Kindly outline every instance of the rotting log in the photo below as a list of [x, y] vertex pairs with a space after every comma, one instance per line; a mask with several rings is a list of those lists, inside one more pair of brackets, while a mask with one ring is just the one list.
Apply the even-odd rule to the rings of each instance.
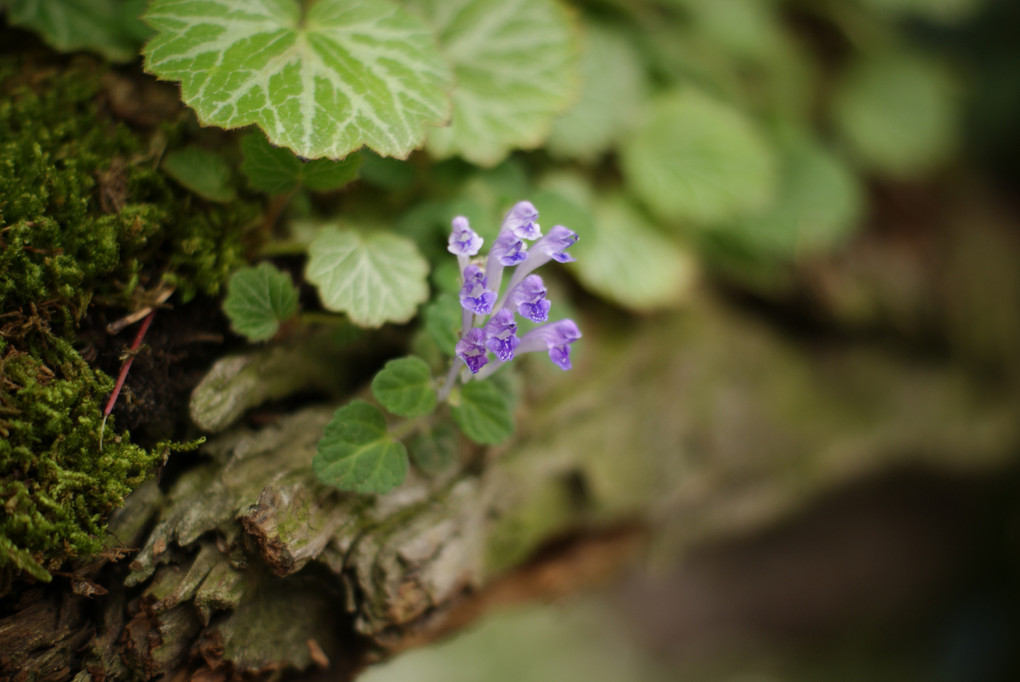
[[485, 464], [433, 478], [413, 472], [404, 485], [383, 497], [361, 497], [333, 491], [317, 481], [308, 465], [332, 407], [312, 405], [259, 429], [236, 426], [206, 444], [202, 462], [187, 470], [161, 495], [154, 484], [141, 490], [112, 523], [118, 543], [142, 547], [129, 559], [102, 569], [106, 595], [65, 595], [60, 584], [27, 592], [22, 604], [0, 623], [3, 674], [52, 679], [115, 679], [203, 672], [217, 677], [326, 668], [339, 677], [355, 669], [368, 653], [398, 649], [449, 629], [448, 614], [462, 614], [469, 595], [513, 569], [552, 537], [629, 525], [652, 529], [673, 548], [768, 522], [840, 483], [907, 460], [950, 468], [990, 468], [1005, 462], [1020, 444], [1017, 396], [1006, 388], [995, 392], [952, 364], [911, 358], [865, 343], [807, 344], [705, 296], [681, 314], [639, 321], [607, 314], [591, 321], [575, 375], [564, 378], [538, 365], [527, 368], [528, 409], [513, 444], [485, 453]]

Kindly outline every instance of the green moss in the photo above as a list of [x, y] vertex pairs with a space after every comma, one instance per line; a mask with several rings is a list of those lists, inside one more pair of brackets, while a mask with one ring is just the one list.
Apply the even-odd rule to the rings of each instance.
[[0, 339], [0, 473], [0, 493], [5, 513], [0, 519], [0, 588], [21, 570], [43, 580], [66, 559], [100, 550], [106, 517], [123, 502], [123, 497], [143, 480], [160, 453], [146, 451], [122, 437], [107, 438], [102, 451], [98, 447], [102, 399], [112, 387], [111, 380], [79, 360], [71, 349], [58, 344], [47, 355], [64, 360], [55, 371], [36, 355], [17, 351]]
[[45, 580], [66, 561], [99, 550], [108, 516], [147, 475], [163, 451], [141, 449], [108, 423], [102, 451], [99, 447], [100, 412], [114, 382], [87, 364], [75, 349], [77, 328], [92, 304], [119, 308], [113, 315], [135, 308], [147, 293], [167, 284], [177, 287], [174, 301], [185, 302], [198, 293], [217, 295], [232, 271], [242, 264], [245, 227], [255, 224], [261, 208], [247, 201], [213, 205], [177, 185], [157, 168], [163, 140], [183, 138], [182, 123], [170, 124], [156, 137], [144, 135], [111, 118], [104, 108], [101, 89], [102, 67], [85, 59], [52, 67], [15, 57], [0, 57], [0, 506], [0, 595], [21, 572]]

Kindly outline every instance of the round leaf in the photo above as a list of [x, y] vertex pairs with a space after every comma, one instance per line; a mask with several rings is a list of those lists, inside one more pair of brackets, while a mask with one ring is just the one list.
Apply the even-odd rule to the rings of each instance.
[[427, 126], [444, 123], [449, 113], [450, 71], [435, 46], [433, 33], [425, 24], [398, 5], [384, 0], [322, 0], [312, 3], [283, 0], [154, 0], [145, 18], [158, 32], [145, 48], [146, 69], [162, 79], [180, 81], [183, 100], [195, 110], [202, 123], [229, 128], [258, 124], [273, 144], [288, 147], [304, 158], [340, 158], [365, 145], [385, 155], [405, 157], [423, 142]]
[[309, 247], [309, 259], [306, 271], [306, 278], [317, 286], [323, 305], [329, 310], [347, 313], [353, 322], [363, 327], [378, 327], [387, 322], [407, 322], [415, 315], [416, 307], [428, 297], [427, 275], [429, 266], [410, 240], [383, 231], [364, 235], [352, 230], [341, 231], [333, 227], [322, 228]]
[[702, 224], [718, 222], [744, 215], [764, 207], [772, 197], [776, 179], [773, 158], [770, 148], [752, 124], [740, 111], [692, 90], [686, 90], [669, 94], [655, 103], [646, 122], [623, 147], [623, 168], [628, 186], [660, 218], [671, 221], [684, 220]]
[[856, 63], [843, 78], [832, 102], [833, 114], [838, 131], [850, 149], [867, 167], [892, 176], [903, 177], [926, 171], [949, 155], [954, 145], [957, 125], [957, 111], [953, 92], [949, 82], [935, 63], [905, 55], [889, 55], [870, 58]]
[[717, 231], [738, 242], [742, 250], [755, 256], [788, 260], [833, 248], [847, 238], [857, 225], [863, 205], [863, 192], [855, 175], [834, 155], [816, 142], [801, 134], [791, 134], [782, 142], [781, 177], [778, 195], [772, 205], [764, 211], [727, 226], [720, 226]]
[[503, 442], [513, 433], [514, 422], [508, 398], [496, 385], [489, 381], [473, 381], [466, 384], [460, 392], [460, 403], [452, 407], [453, 418], [466, 436], [477, 443], [495, 445]]
[[637, 311], [646, 311], [675, 305], [683, 300], [694, 284], [696, 266], [690, 255], [656, 229], [638, 209], [620, 196], [612, 196], [596, 203], [594, 220], [578, 228], [579, 242], [571, 249], [577, 260], [573, 265], [578, 277], [585, 286], [607, 300]]
[[535, 148], [544, 141], [556, 116], [568, 106], [575, 93], [577, 50], [574, 27], [564, 8], [553, 0], [411, 0], [407, 5], [418, 10], [439, 32], [441, 49], [454, 67], [457, 87], [453, 94], [453, 116], [451, 125], [430, 131], [427, 149], [440, 158], [456, 155], [478, 165], [494, 166], [515, 148]]
[[401, 484], [406, 476], [408, 465], [407, 449], [388, 434], [384, 417], [380, 411], [365, 401], [356, 400], [337, 410], [317, 445], [317, 452], [313, 459], [313, 468], [319, 480], [342, 490], [363, 493], [384, 493]]
[[428, 365], [421, 358], [410, 356], [389, 361], [372, 381], [372, 392], [377, 401], [387, 410], [393, 414], [410, 418], [422, 416], [431, 412], [436, 407], [437, 397]]
[[268, 340], [276, 333], [280, 322], [290, 317], [297, 311], [298, 291], [288, 274], [280, 271], [267, 262], [254, 267], [243, 268], [235, 272], [229, 280], [227, 295], [223, 304], [224, 311], [230, 320], [232, 329], [252, 341]]

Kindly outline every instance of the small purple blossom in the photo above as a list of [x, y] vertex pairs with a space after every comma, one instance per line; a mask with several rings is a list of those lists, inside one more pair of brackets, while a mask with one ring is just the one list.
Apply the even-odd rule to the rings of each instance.
[[552, 260], [562, 263], [573, 262], [574, 258], [566, 253], [566, 249], [578, 241], [578, 235], [564, 226], [555, 225], [547, 234], [532, 245], [526, 260], [517, 267], [511, 280], [509, 287], [513, 288], [534, 270]]
[[480, 328], [472, 328], [457, 342], [455, 350], [457, 357], [464, 361], [471, 373], [475, 374], [488, 362], [484, 331]]
[[541, 277], [533, 274], [523, 279], [509, 294], [509, 305], [515, 309], [517, 313], [534, 322], [545, 322], [548, 318], [548, 314], [552, 304], [546, 299], [547, 290]]
[[535, 240], [542, 236], [538, 221], [539, 213], [532, 203], [528, 201], [520, 201], [507, 213], [500, 231], [511, 231], [518, 239]]
[[463, 309], [479, 315], [488, 315], [492, 310], [497, 297], [496, 292], [486, 289], [487, 279], [479, 266], [470, 264], [463, 270], [464, 282], [459, 295], [460, 302]]
[[458, 256], [469, 257], [475, 256], [479, 251], [483, 243], [483, 239], [470, 228], [467, 218], [463, 216], [458, 216], [453, 219], [452, 224], [453, 228], [448, 241], [448, 251], [453, 254]]
[[487, 349], [495, 353], [498, 359], [503, 362], [511, 360], [514, 356], [514, 352], [520, 343], [519, 339], [516, 335], [517, 327], [513, 312], [505, 308], [499, 311], [489, 320], [484, 329]]
[[505, 267], [515, 266], [527, 259], [528, 255], [524, 242], [511, 232], [502, 232], [497, 238], [488, 256], [489, 262], [496, 261], [501, 265]]
[[581, 334], [576, 324], [569, 318], [552, 323], [546, 324], [527, 333], [521, 340], [517, 352], [522, 353], [546, 350], [549, 354], [550, 359], [563, 370], [569, 370], [572, 366], [570, 360], [570, 345], [580, 338]]
[[[486, 378], [520, 353], [546, 351], [554, 363], [564, 370], [571, 369], [570, 349], [581, 336], [577, 324], [568, 319], [542, 325], [518, 338], [517, 315], [536, 323], [547, 322], [551, 306], [543, 280], [531, 271], [552, 260], [565, 264], [574, 260], [566, 251], [578, 240], [578, 236], [566, 227], [557, 224], [543, 237], [538, 221], [538, 212], [529, 201], [516, 203], [507, 214], [482, 267], [470, 260], [479, 253], [483, 241], [470, 227], [464, 216], [454, 218], [447, 249], [457, 256], [463, 280], [459, 296], [462, 309], [461, 337], [455, 348], [456, 356], [476, 379]], [[468, 374], [461, 371], [460, 362], [455, 362], [439, 395], [444, 401], [458, 380], [468, 380]], [[503, 270], [508, 267], [514, 268], [509, 284], [501, 295]], [[525, 240], [534, 241], [529, 248]], [[490, 361], [490, 352], [496, 357]]]

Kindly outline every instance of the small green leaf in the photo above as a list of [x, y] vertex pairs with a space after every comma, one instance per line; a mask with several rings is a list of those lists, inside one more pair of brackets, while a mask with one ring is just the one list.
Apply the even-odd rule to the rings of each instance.
[[393, 414], [410, 418], [422, 416], [431, 412], [436, 407], [437, 397], [428, 365], [421, 358], [410, 356], [389, 361], [372, 381], [372, 392], [377, 401], [387, 410]]
[[772, 198], [776, 182], [775, 165], [771, 148], [741, 111], [693, 90], [672, 92], [655, 103], [645, 124], [623, 147], [623, 165], [627, 186], [660, 218], [667, 221], [689, 221], [702, 224], [719, 222], [753, 212], [764, 207]]
[[353, 322], [363, 327], [378, 327], [387, 322], [407, 322], [414, 316], [418, 305], [428, 298], [427, 274], [429, 266], [410, 240], [387, 232], [363, 234], [353, 230], [342, 231], [334, 227], [324, 227], [309, 246], [309, 259], [306, 271], [306, 278], [318, 287], [321, 300], [327, 309], [348, 314]]
[[444, 354], [452, 357], [458, 338], [458, 331], [462, 324], [461, 307], [457, 293], [444, 293], [428, 304], [423, 311], [424, 322], [426, 331]]
[[507, 396], [495, 385], [488, 381], [471, 381], [462, 388], [460, 394], [460, 403], [452, 407], [453, 418], [467, 437], [478, 443], [495, 445], [503, 442], [512, 434], [514, 426], [513, 418]]
[[355, 152], [339, 162], [324, 158], [304, 162], [289, 150], [271, 145], [261, 133], [256, 132], [246, 136], [240, 143], [244, 157], [240, 167], [254, 188], [275, 195], [290, 193], [301, 184], [314, 191], [333, 191], [357, 179], [363, 156]]
[[285, 146], [304, 158], [342, 158], [365, 145], [385, 155], [405, 157], [424, 141], [427, 126], [442, 124], [449, 116], [450, 69], [436, 47], [434, 33], [425, 23], [394, 2], [383, 0], [321, 0], [314, 2], [284, 0], [154, 0], [145, 18], [158, 32], [144, 49], [146, 70], [165, 80], [181, 81], [182, 100], [194, 109], [203, 124], [234, 128], [257, 123], [273, 144]]
[[185, 148], [167, 153], [161, 163], [162, 170], [184, 187], [209, 200], [223, 203], [231, 201], [236, 198], [236, 193], [231, 183], [231, 173], [229, 165], [219, 155], [198, 146], [190, 146]]
[[577, 76], [577, 42], [574, 27], [565, 9], [554, 0], [410, 0], [408, 6], [419, 11], [439, 31], [440, 49], [454, 66], [457, 86], [453, 93], [454, 111], [451, 125], [430, 131], [427, 149], [440, 158], [458, 155], [475, 164], [489, 166], [497, 164], [515, 148], [533, 148], [539, 146], [549, 133], [554, 118], [567, 107], [575, 95]]
[[906, 177], [927, 171], [949, 156], [955, 144], [958, 111], [952, 85], [937, 63], [908, 55], [884, 55], [857, 61], [839, 82], [832, 103], [833, 116], [839, 133], [849, 148], [862, 163], [872, 169], [896, 177]]
[[228, 284], [228, 292], [223, 304], [224, 311], [230, 320], [232, 329], [252, 341], [267, 340], [275, 334], [281, 322], [294, 315], [297, 310], [298, 292], [289, 274], [282, 272], [269, 263], [262, 263], [256, 267], [242, 268], [232, 275]]
[[147, 32], [139, 17], [145, 5], [139, 0], [31, 0], [11, 0], [0, 5], [8, 4], [9, 21], [13, 25], [30, 29], [41, 35], [45, 42], [60, 51], [67, 52], [83, 49], [94, 51], [113, 61], [124, 62], [136, 58]]
[[408, 448], [412, 463], [419, 469], [429, 475], [435, 475], [448, 471], [458, 460], [458, 435], [456, 429], [448, 422], [441, 422], [430, 429], [417, 433], [409, 439]]
[[673, 306], [685, 300], [695, 280], [696, 266], [693, 257], [660, 232], [637, 207], [620, 195], [612, 195], [596, 203], [594, 221], [578, 226], [579, 242], [571, 249], [577, 260], [573, 265], [580, 280], [586, 287], [608, 300], [633, 310], [644, 311]]
[[363, 493], [384, 493], [401, 484], [406, 476], [408, 465], [407, 451], [403, 444], [393, 439], [388, 433], [384, 416], [377, 408], [362, 400], [356, 400], [337, 410], [317, 445], [317, 452], [313, 459], [313, 468], [319, 480], [342, 490]]

